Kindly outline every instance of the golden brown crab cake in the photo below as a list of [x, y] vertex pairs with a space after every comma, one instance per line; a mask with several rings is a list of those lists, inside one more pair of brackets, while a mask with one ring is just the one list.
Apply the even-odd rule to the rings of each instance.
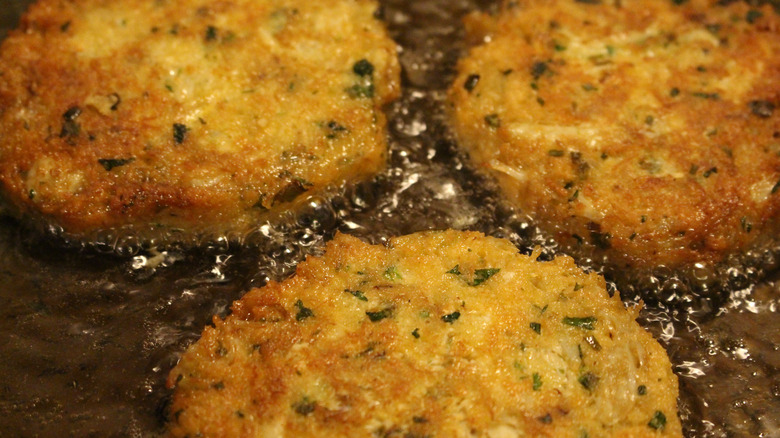
[[645, 0], [523, 0], [505, 2], [497, 17], [478, 16], [468, 24], [479, 33], [489, 36], [459, 63], [458, 74], [450, 91], [452, 123], [460, 142], [478, 165], [495, 175], [510, 200], [537, 220], [570, 251], [609, 257], [611, 263], [620, 267], [664, 266], [675, 269], [701, 263], [717, 264], [729, 255], [769, 241], [777, 233], [780, 198], [780, 20], [768, 5], [755, 9], [741, 2]]
[[374, 13], [378, 5], [372, 0], [163, 0], [39, 0], [22, 19], [20, 29], [11, 33], [0, 48], [0, 182], [5, 199], [15, 212], [62, 228], [69, 234], [88, 237], [96, 231], [129, 228], [137, 232], [151, 228], [182, 229], [191, 234], [243, 230], [270, 212], [288, 208], [292, 201], [330, 185], [365, 178], [385, 166], [386, 122], [381, 107], [399, 94], [399, 69], [395, 45]]
[[681, 436], [681, 425], [677, 415], [677, 380], [664, 349], [635, 320], [639, 308], [626, 309], [618, 296], [609, 297], [602, 277], [582, 272], [568, 256], [544, 263], [522, 254], [509, 242], [473, 232], [448, 231], [419, 233], [392, 239], [387, 246], [373, 246], [347, 235], [337, 235], [321, 257], [311, 257], [299, 265], [295, 277], [254, 290], [233, 305], [232, 314], [225, 319], [216, 318], [199, 341], [190, 347], [170, 374], [168, 385], [175, 388], [170, 413], [169, 433], [174, 436], [477, 436], [510, 437], [518, 436], [595, 437]]

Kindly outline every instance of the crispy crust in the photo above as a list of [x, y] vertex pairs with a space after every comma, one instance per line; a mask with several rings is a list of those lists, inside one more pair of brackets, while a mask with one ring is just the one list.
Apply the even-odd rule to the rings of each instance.
[[9, 35], [0, 49], [0, 184], [6, 201], [16, 213], [45, 222], [74, 235], [89, 236], [93, 231], [129, 227], [136, 231], [159, 227], [195, 233], [243, 230], [271, 212], [287, 208], [291, 201], [330, 185], [368, 177], [384, 166], [386, 146], [385, 117], [380, 108], [399, 94], [399, 71], [395, 46], [373, 14], [377, 6], [373, 0], [336, 0], [313, 2], [302, 0], [169, 0], [163, 1], [41, 0], [24, 15], [20, 28]]
[[780, 111], [780, 37], [780, 22], [769, 6], [754, 9], [740, 2], [725, 6], [714, 1], [627, 0], [621, 1], [528, 0], [506, 2], [498, 17], [474, 16], [468, 24], [474, 33], [490, 35], [489, 41], [475, 48], [459, 64], [457, 77], [449, 93], [452, 104], [452, 123], [460, 141], [478, 165], [495, 175], [510, 200], [541, 223], [562, 245], [575, 253], [594, 251], [619, 267], [689, 267], [697, 262], [718, 263], [731, 254], [776, 238], [780, 203]]
[[[557, 437], [608, 436], [682, 436], [677, 413], [677, 380], [663, 348], [634, 321], [639, 308], [626, 309], [617, 296], [609, 297], [602, 277], [583, 273], [567, 256], [545, 263], [520, 254], [511, 243], [471, 232], [448, 231], [420, 233], [392, 239], [386, 247], [370, 245], [342, 234], [329, 243], [324, 256], [306, 259], [291, 279], [251, 291], [233, 306], [232, 315], [205, 329], [202, 338], [188, 349], [169, 376], [168, 385], [175, 388], [170, 414], [169, 432], [173, 436], [553, 436]], [[663, 428], [660, 420], [657, 411], [666, 416]]]

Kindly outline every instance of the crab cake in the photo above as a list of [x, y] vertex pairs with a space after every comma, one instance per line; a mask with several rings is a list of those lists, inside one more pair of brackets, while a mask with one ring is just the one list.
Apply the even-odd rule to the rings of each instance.
[[219, 233], [243, 230], [272, 213], [286, 209], [323, 187], [368, 177], [386, 164], [386, 119], [380, 108], [399, 94], [399, 67], [394, 43], [374, 15], [377, 5], [373, 0], [141, 0], [39, 0], [22, 19], [20, 29], [11, 33], [0, 48], [0, 188], [13, 212], [63, 230], [67, 234], [88, 239], [98, 231], [127, 229], [143, 234], [150, 230], [182, 230], [187, 234]]
[[189, 348], [169, 376], [168, 385], [175, 388], [170, 413], [169, 433], [174, 436], [490, 436], [621, 437], [681, 436], [681, 425], [677, 415], [677, 380], [664, 350], [635, 320], [639, 308], [626, 309], [618, 297], [609, 297], [602, 277], [584, 273], [566, 256], [545, 263], [519, 253], [512, 243], [473, 232], [446, 231], [420, 233], [392, 239], [387, 246], [372, 246], [347, 235], [337, 235], [322, 257], [309, 258], [299, 266], [295, 277], [254, 290], [233, 305], [232, 314], [206, 328], [201, 339]]
[[645, 0], [525, 0], [505, 2], [497, 17], [475, 17], [468, 23], [476, 35], [485, 35], [483, 44], [474, 48], [458, 65], [458, 74], [450, 91], [452, 123], [461, 144], [468, 150], [474, 162], [494, 175], [508, 198], [575, 254], [594, 254], [621, 268], [657, 267], [684, 268], [699, 263], [715, 266], [733, 254], [766, 244], [777, 235], [780, 200], [780, 17], [768, 5], [753, 8], [742, 2]]

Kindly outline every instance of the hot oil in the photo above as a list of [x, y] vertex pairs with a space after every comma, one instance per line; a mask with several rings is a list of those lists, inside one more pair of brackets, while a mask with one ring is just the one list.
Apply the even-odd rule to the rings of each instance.
[[[452, 228], [477, 230], [512, 239], [524, 252], [541, 245], [547, 259], [558, 249], [525, 218], [500, 203], [494, 183], [473, 171], [446, 129], [444, 96], [458, 58], [465, 51], [460, 17], [475, 9], [490, 10], [496, 3], [461, 0], [384, 0], [382, 15], [399, 47], [404, 71], [404, 97], [388, 108], [391, 148], [389, 169], [375, 180], [310, 199], [299, 214], [287, 216], [275, 224], [261, 224], [247, 236], [228, 236], [194, 250], [178, 248], [139, 251], [135, 244], [115, 246], [125, 238], [101, 246], [107, 253], [97, 253], [96, 248], [64, 249], [8, 220], [0, 221], [0, 349], [0, 436], [61, 435], [64, 429], [74, 436], [148, 436], [162, 433], [170, 393], [163, 383], [184, 348], [196, 341], [214, 315], [227, 315], [230, 304], [247, 290], [289, 276], [307, 255], [319, 254], [336, 229], [376, 243], [418, 230]], [[780, 433], [780, 320], [776, 317], [780, 299], [780, 274], [759, 284], [749, 283], [756, 275], [731, 269], [729, 275], [748, 280], [732, 283], [732, 291], [702, 294], [681, 283], [671, 296], [707, 299], [665, 300], [675, 276], [669, 275], [656, 282], [640, 321], [667, 348], [680, 380], [680, 409], [687, 437], [776, 436]], [[648, 291], [632, 291], [623, 296], [631, 304]]]

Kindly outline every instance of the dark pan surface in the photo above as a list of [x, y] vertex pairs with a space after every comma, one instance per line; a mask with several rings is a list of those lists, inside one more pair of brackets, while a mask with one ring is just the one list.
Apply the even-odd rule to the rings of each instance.
[[[28, 231], [11, 219], [0, 219], [0, 403], [0, 436], [153, 436], [162, 433], [169, 394], [163, 382], [182, 351], [196, 339], [213, 314], [224, 315], [230, 304], [249, 288], [289, 275], [306, 254], [315, 253], [337, 228], [378, 243], [390, 236], [426, 229], [451, 227], [477, 230], [509, 238], [525, 249], [546, 241], [497, 200], [492, 183], [472, 173], [443, 124], [443, 95], [451, 78], [455, 61], [463, 51], [460, 17], [469, 10], [494, 8], [493, 1], [447, 0], [385, 0], [384, 18], [401, 48], [405, 90], [401, 100], [388, 109], [392, 141], [391, 168], [371, 184], [347, 190], [330, 200], [316, 199], [292, 224], [258, 227], [265, 239], [258, 249], [219, 244], [191, 251], [173, 250], [160, 254], [148, 250], [121, 256], [92, 249], [64, 248]], [[667, 348], [681, 383], [680, 409], [687, 437], [780, 436], [780, 277], [776, 274], [760, 284], [744, 284], [735, 290], [722, 292], [722, 300], [700, 300], [692, 307], [676, 308], [650, 302], [641, 321]], [[4, 0], [0, 12], [0, 36], [15, 25], [28, 0]], [[555, 249], [547, 244], [548, 255]]]

